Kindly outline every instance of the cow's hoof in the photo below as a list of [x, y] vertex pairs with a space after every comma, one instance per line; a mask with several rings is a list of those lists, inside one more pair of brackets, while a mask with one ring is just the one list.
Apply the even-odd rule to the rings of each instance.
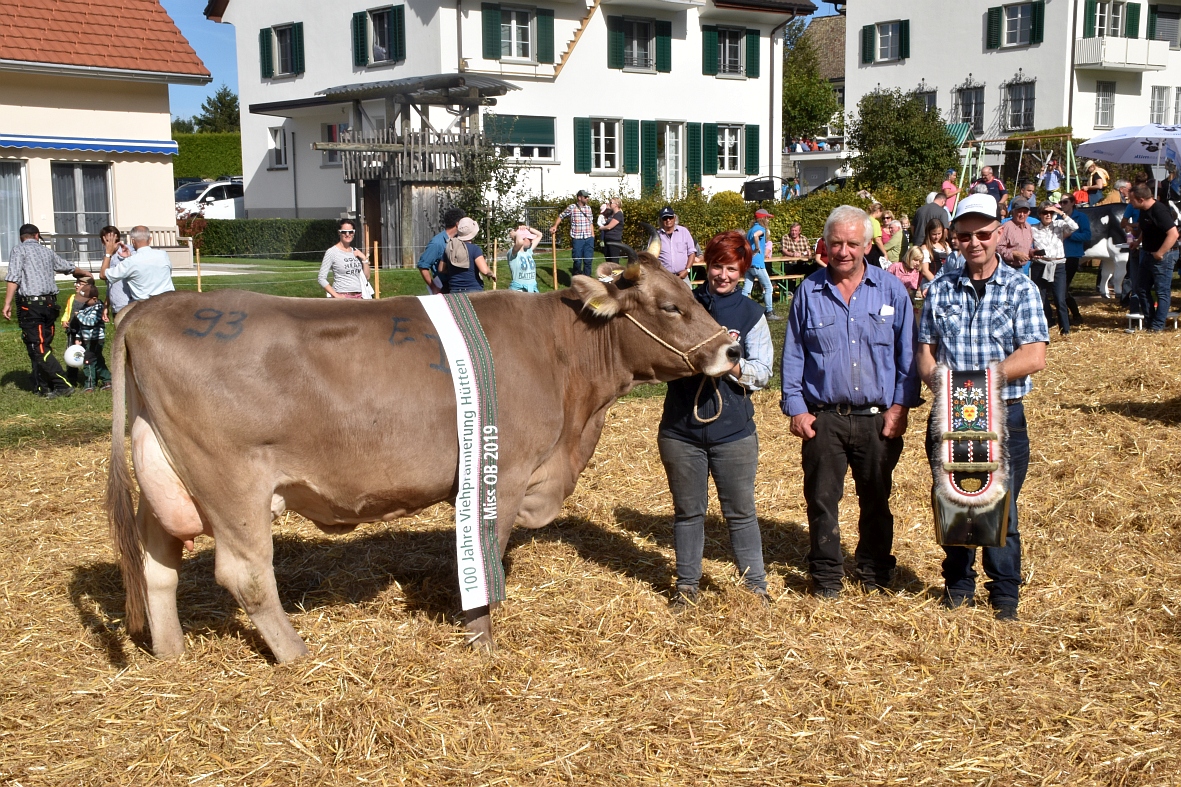
[[467, 635], [465, 639], [467, 643], [473, 650], [482, 651], [490, 653], [495, 651], [495, 645], [492, 635], [491, 619], [488, 606], [465, 611]]

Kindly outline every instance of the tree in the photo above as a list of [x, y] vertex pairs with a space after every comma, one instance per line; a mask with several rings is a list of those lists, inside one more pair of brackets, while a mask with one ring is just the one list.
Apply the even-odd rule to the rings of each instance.
[[928, 109], [924, 100], [913, 92], [905, 93], [896, 90], [871, 92], [858, 101], [857, 113], [849, 116], [845, 138], [849, 148], [856, 151], [853, 166], [858, 185], [873, 188], [886, 184], [902, 189], [928, 190], [942, 181], [946, 169], [959, 166], [959, 155], [954, 141], [937, 109]]
[[195, 133], [195, 126], [192, 118], [183, 118], [177, 117], [172, 120], [171, 128], [173, 136], [180, 134], [190, 134]]
[[840, 112], [841, 106], [831, 85], [820, 73], [818, 56], [813, 44], [805, 33], [806, 27], [802, 19], [794, 19], [785, 27], [784, 65], [783, 72], [783, 131], [785, 143], [794, 138], [819, 136]]
[[223, 84], [213, 96], [207, 97], [201, 108], [201, 113], [193, 118], [197, 131], [204, 133], [229, 132], [235, 132], [240, 131], [240, 121], [239, 100], [235, 93]]

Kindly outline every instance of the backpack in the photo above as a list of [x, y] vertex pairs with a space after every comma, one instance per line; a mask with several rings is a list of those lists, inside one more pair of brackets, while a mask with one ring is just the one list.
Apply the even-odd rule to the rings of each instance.
[[454, 237], [448, 240], [445, 249], [445, 254], [448, 265], [461, 269], [466, 269], [470, 268], [471, 263], [466, 242]]

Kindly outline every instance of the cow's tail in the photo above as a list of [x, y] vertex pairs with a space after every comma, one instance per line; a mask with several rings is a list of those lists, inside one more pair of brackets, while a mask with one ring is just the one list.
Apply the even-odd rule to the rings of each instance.
[[126, 343], [127, 321], [117, 326], [111, 355], [113, 395], [112, 442], [106, 500], [112, 542], [119, 559], [125, 590], [125, 620], [128, 631], [134, 635], [142, 634], [146, 620], [146, 583], [143, 552], [132, 497], [132, 483], [126, 456], [126, 429], [129, 376]]

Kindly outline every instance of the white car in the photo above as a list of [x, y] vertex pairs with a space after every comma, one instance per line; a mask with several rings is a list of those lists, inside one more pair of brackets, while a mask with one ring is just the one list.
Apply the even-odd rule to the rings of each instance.
[[175, 195], [177, 218], [200, 215], [207, 219], [235, 219], [244, 217], [244, 188], [242, 182], [230, 181], [190, 183], [183, 185], [176, 190]]

